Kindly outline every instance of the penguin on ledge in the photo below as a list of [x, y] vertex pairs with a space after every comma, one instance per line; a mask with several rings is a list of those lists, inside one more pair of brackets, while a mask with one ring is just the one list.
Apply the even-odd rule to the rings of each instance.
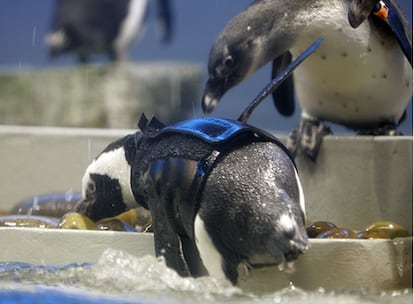
[[[81, 64], [90, 61], [90, 56], [94, 54], [107, 54], [111, 61], [119, 61], [127, 59], [127, 50], [130, 46], [140, 35], [143, 31], [148, 15], [149, 0], [56, 0], [50, 33], [46, 36], [45, 41], [52, 57], [66, 53], [73, 53], [77, 55]], [[158, 0], [156, 1], [158, 19], [162, 36], [162, 41], [167, 42], [171, 41], [173, 24], [170, 0]]]
[[299, 125], [289, 136], [288, 147], [294, 155], [303, 154], [315, 160], [324, 135], [331, 133], [330, 129], [322, 122], [327, 121], [343, 125], [362, 134], [381, 135], [398, 135], [397, 127], [404, 115], [406, 107], [412, 95], [412, 29], [395, 0], [337, 0], [333, 1], [321, 0], [257, 0], [230, 21], [219, 35], [210, 52], [208, 67], [209, 76], [202, 99], [202, 108], [205, 113], [211, 113], [226, 92], [240, 83], [265, 64], [272, 62], [272, 74], [276, 75], [316, 37], [321, 37], [325, 40], [313, 57], [300, 66], [288, 80], [273, 93], [276, 108], [283, 116], [291, 116], [295, 111], [294, 92], [301, 107], [301, 119]]

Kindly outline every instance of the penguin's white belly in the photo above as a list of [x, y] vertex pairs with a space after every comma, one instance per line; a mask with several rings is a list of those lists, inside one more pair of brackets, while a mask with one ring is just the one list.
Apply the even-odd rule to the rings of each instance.
[[[403, 54], [397, 42], [390, 36], [384, 37], [373, 31], [369, 34], [362, 34], [371, 26], [367, 23], [356, 30], [350, 29], [327, 33], [322, 44], [316, 52], [298, 68], [294, 75], [296, 93], [304, 116], [309, 116], [350, 126], [361, 127], [370, 127], [386, 122], [397, 122], [401, 117], [412, 95], [412, 69], [408, 61]], [[369, 36], [369, 39], [362, 39]]]
[[126, 49], [132, 42], [135, 39], [144, 31], [144, 21], [147, 9], [148, 4], [148, 0], [131, 0], [128, 7], [128, 13], [123, 22], [116, 38], [113, 43], [113, 48], [119, 52], [124, 52]]

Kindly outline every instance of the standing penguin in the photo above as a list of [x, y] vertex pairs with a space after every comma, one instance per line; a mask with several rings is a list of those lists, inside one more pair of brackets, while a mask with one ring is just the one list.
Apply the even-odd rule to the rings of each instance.
[[[146, 20], [149, 0], [57, 0], [52, 21], [51, 31], [46, 37], [46, 43], [49, 47], [51, 56], [55, 56], [65, 53], [74, 53], [79, 57], [79, 61], [83, 63], [88, 62], [91, 54], [107, 54], [111, 60], [123, 60], [127, 58], [127, 49], [142, 31]], [[169, 0], [157, 0], [158, 12], [158, 17], [163, 37], [163, 41], [167, 42], [171, 39], [172, 33], [172, 16]]]
[[238, 120], [211, 117], [190, 119], [167, 127], [154, 118], [150, 122], [143, 115], [138, 125], [140, 130], [109, 145], [87, 168], [82, 180], [82, 200], [77, 207], [78, 211], [95, 221], [118, 214], [126, 210], [140, 205], [150, 210], [153, 224], [155, 251], [158, 256], [164, 256], [168, 265], [184, 276], [190, 275], [197, 276], [208, 274], [237, 284], [239, 264], [258, 266], [282, 263], [293, 260], [308, 249], [308, 241], [305, 229], [305, 202], [300, 180], [293, 160], [284, 146], [273, 136], [246, 123], [253, 110], [273, 90], [285, 80], [294, 68], [315, 50], [322, 40], [318, 40], [272, 81], [242, 114]]
[[321, 122], [325, 120], [340, 124], [365, 134], [397, 134], [396, 128], [412, 95], [412, 28], [394, 0], [379, 1], [371, 0], [257, 0], [229, 22], [218, 37], [211, 50], [208, 66], [209, 78], [205, 87], [202, 103], [203, 110], [206, 114], [212, 111], [226, 91], [243, 81], [252, 73], [270, 61], [274, 63], [272, 73], [276, 74], [303, 50], [306, 45], [317, 37], [322, 37], [324, 42], [313, 57], [298, 68], [291, 79], [287, 80], [274, 94], [275, 105], [281, 114], [289, 117], [294, 111], [294, 88], [302, 111], [301, 120], [297, 129], [292, 132], [288, 142], [288, 147], [294, 155], [302, 153], [315, 160], [322, 137], [331, 131]]

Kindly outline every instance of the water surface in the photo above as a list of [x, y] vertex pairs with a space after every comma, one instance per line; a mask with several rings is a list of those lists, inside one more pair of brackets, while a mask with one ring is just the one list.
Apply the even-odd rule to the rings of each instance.
[[220, 281], [209, 277], [197, 278], [182, 278], [174, 271], [166, 267], [164, 261], [151, 256], [147, 256], [139, 258], [118, 250], [107, 249], [102, 255], [96, 264], [72, 264], [58, 267], [26, 264], [28, 263], [0, 263], [0, 303], [89, 303], [93, 304], [120, 303], [260, 303], [336, 303], [341, 304], [364, 303], [412, 303], [413, 299], [412, 289], [399, 291], [378, 293], [370, 293], [363, 290], [354, 291], [346, 290], [327, 290], [305, 291], [293, 286], [265, 295], [258, 295], [247, 293], [225, 281]]

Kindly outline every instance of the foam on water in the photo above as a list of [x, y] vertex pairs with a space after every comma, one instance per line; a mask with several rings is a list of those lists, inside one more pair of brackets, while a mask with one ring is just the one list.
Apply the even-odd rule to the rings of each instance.
[[412, 289], [403, 291], [378, 294], [372, 294], [361, 291], [332, 291], [320, 290], [309, 292], [292, 286], [274, 293], [260, 296], [244, 292], [239, 288], [232, 286], [229, 282], [217, 280], [211, 277], [193, 278], [182, 278], [174, 271], [166, 267], [164, 260], [149, 256], [138, 258], [121, 251], [108, 249], [102, 255], [96, 264], [72, 264], [61, 267], [39, 266], [23, 263], [0, 263], [0, 303], [26, 303], [30, 302], [55, 303], [89, 303], [93, 304], [120, 303], [192, 303], [196, 302], [209, 303], [287, 303], [291, 304], [300, 303], [337, 303], [341, 304], [366, 303], [412, 303], [413, 296]]

